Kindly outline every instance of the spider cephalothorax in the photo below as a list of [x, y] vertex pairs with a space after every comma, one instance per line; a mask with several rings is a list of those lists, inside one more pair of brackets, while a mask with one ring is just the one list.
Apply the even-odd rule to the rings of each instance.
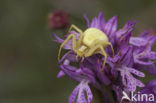
[[101, 54], [105, 57], [102, 69], [104, 68], [107, 57], [107, 53], [105, 52], [105, 48], [109, 45], [110, 45], [114, 56], [114, 52], [112, 44], [110, 43], [106, 34], [100, 30], [96, 28], [89, 28], [84, 31], [83, 33], [81, 29], [80, 29], [74, 25], [72, 25], [69, 30], [69, 32], [70, 32], [72, 28], [73, 28], [79, 32], [80, 34], [79, 38], [77, 41], [76, 38], [75, 34], [69, 34], [69, 35], [61, 45], [59, 51], [58, 56], [58, 60], [59, 60], [62, 48], [72, 37], [72, 46], [73, 50], [77, 55], [77, 57], [82, 57], [82, 61], [85, 57], [88, 57], [94, 54], [100, 53]]

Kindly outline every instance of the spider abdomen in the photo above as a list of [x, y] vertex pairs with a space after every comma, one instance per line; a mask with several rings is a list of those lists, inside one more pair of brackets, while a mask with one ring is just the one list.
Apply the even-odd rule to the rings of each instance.
[[89, 29], [85, 30], [84, 34], [83, 43], [89, 47], [92, 47], [95, 43], [93, 42], [97, 41], [100, 41], [109, 42], [108, 39], [107, 35], [103, 32], [100, 30], [96, 28], [87, 28]]

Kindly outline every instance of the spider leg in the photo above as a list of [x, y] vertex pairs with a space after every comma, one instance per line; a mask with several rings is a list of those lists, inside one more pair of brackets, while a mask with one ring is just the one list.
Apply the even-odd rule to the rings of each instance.
[[112, 50], [113, 56], [114, 58], [114, 50], [112, 44], [109, 42], [106, 44], [110, 45]]
[[103, 65], [101, 69], [102, 72], [103, 70], [104, 69], [107, 58], [107, 55], [103, 47], [104, 46], [100, 46], [101, 51], [105, 58], [104, 59]]
[[[101, 69], [101, 71], [103, 71], [107, 59], [107, 55], [106, 52], [104, 51], [104, 49], [102, 45], [99, 44], [99, 45], [94, 46], [85, 54], [85, 57], [88, 57], [91, 56], [93, 53], [95, 53], [97, 49], [100, 49], [101, 51], [99, 51], [99, 53], [101, 53], [106, 58], [104, 59], [103, 65]], [[98, 52], [98, 51], [97, 52]]]
[[74, 52], [76, 52], [76, 38], [74, 34], [70, 34], [61, 45], [59, 50], [58, 57], [58, 62], [60, 59], [60, 55], [63, 47], [72, 37], [72, 47]]
[[79, 32], [80, 33], [82, 33], [82, 30], [78, 28], [78, 27], [73, 24], [72, 24], [69, 29], [68, 32], [69, 33], [73, 28]]
[[81, 62], [83, 62], [85, 58], [83, 57], [82, 56]]
[[73, 28], [80, 33], [80, 35], [77, 43], [77, 47], [79, 47], [83, 38], [83, 34], [82, 30], [78, 28], [78, 27], [73, 24], [72, 24], [69, 29], [68, 32], [69, 33]]
[[79, 59], [78, 55], [76, 55], [76, 61], [80, 60]]
[[91, 47], [89, 51], [85, 53], [85, 57], [89, 57], [90, 56], [94, 53], [95, 53], [97, 49], [99, 49], [101, 45], [95, 45], [97, 46], [93, 46], [92, 49]]
[[110, 42], [106, 42], [99, 40], [97, 40], [93, 43], [96, 44], [101, 44], [105, 46], [106, 44], [106, 46], [109, 45], [110, 45], [110, 46], [112, 50], [113, 56], [114, 58], [114, 50], [112, 44]]
[[80, 33], [79, 40], [78, 38], [77, 44], [78, 49], [79, 48], [82, 42], [84, 35], [84, 33]]

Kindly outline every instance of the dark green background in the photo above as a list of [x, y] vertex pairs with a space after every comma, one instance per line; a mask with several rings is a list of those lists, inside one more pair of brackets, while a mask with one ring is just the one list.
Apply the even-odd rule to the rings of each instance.
[[70, 13], [71, 17], [71, 22], [79, 27], [84, 30], [86, 25], [82, 17], [83, 13], [86, 13], [90, 19], [98, 14], [99, 11], [103, 11], [106, 20], [116, 14], [118, 15], [120, 28], [124, 23], [130, 19], [133, 20], [137, 20], [138, 22], [134, 33], [138, 33], [145, 29], [156, 29], [156, 0], [0, 0], [0, 58], [0, 103], [67, 103], [68, 97], [77, 83], [72, 81], [68, 77], [64, 77], [60, 79], [57, 79], [56, 76], [59, 70], [57, 63], [57, 54], [59, 45], [53, 42], [51, 36], [52, 32], [56, 33], [61, 35], [61, 31], [57, 30], [51, 32], [47, 27], [47, 18], [49, 13], [53, 10], [58, 9], [62, 9]]

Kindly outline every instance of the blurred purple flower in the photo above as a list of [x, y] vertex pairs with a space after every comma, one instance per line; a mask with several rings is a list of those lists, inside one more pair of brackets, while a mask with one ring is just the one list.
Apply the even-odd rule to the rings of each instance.
[[67, 12], [60, 10], [57, 10], [53, 11], [53, 12], [49, 14], [48, 21], [48, 25], [50, 29], [61, 29], [66, 28], [69, 24], [69, 14]]

